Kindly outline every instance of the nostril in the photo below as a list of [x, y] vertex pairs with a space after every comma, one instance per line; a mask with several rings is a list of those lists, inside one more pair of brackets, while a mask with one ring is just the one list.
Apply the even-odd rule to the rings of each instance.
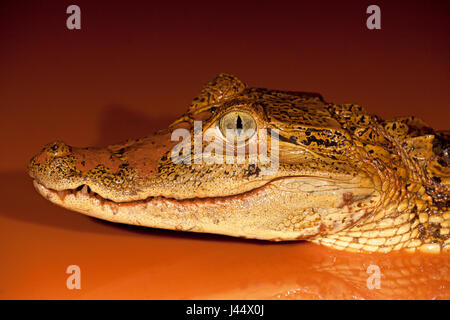
[[31, 177], [41, 180], [47, 175], [60, 176], [65, 176], [70, 174], [71, 170], [73, 170], [72, 148], [63, 142], [58, 140], [45, 145], [41, 151], [30, 160], [28, 167], [28, 171]]
[[67, 145], [63, 142], [58, 140], [47, 145], [46, 147], [47, 153], [51, 156], [63, 156], [71, 152], [71, 147]]

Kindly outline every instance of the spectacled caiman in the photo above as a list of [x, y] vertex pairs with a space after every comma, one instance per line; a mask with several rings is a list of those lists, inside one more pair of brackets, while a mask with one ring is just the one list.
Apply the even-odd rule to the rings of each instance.
[[[312, 93], [251, 88], [232, 75], [220, 74], [207, 83], [189, 107], [187, 112], [165, 129], [146, 137], [100, 148], [76, 148], [59, 141], [48, 144], [30, 161], [28, 170], [38, 192], [55, 204], [87, 215], [114, 222], [167, 229], [219, 234], [265, 240], [305, 240], [342, 250], [362, 252], [386, 252], [403, 249], [410, 251], [448, 252], [450, 245], [449, 185], [450, 181], [450, 135], [448, 131], [436, 131], [414, 116], [385, 120], [367, 113], [361, 106], [354, 104], [337, 104], [326, 102], [320, 94]], [[174, 129], [184, 128], [194, 137], [194, 120], [202, 121], [202, 132], [210, 128], [215, 142], [226, 140], [223, 129], [255, 129], [276, 132], [278, 170], [263, 174], [264, 164], [257, 162], [249, 165], [247, 149], [244, 163], [173, 162], [170, 151], [179, 143], [170, 137]]]

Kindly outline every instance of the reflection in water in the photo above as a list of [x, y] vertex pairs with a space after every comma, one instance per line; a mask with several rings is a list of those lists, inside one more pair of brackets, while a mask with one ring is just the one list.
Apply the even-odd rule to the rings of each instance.
[[[329, 298], [349, 298], [350, 292], [353, 298], [372, 298], [395, 299], [401, 298], [406, 299], [425, 299], [448, 298], [450, 293], [448, 257], [432, 256], [417, 254], [394, 253], [389, 255], [369, 255], [341, 254], [337, 253], [324, 259], [315, 260], [310, 267], [311, 273], [317, 273], [319, 281], [314, 282], [307, 278], [301, 279], [300, 285], [305, 288], [305, 284], [316, 285], [318, 297]], [[380, 275], [379, 289], [376, 288], [376, 272], [379, 268]], [[289, 298], [289, 294], [281, 293], [285, 295]], [[342, 293], [338, 292], [341, 287]]]
[[[83, 298], [102, 298], [107, 297], [165, 299], [345, 299], [450, 299], [448, 255], [432, 256], [417, 254], [396, 253], [383, 255], [379, 254], [358, 254], [338, 252], [308, 243], [265, 245], [247, 244], [243, 241], [231, 241], [200, 236], [197, 240], [200, 250], [196, 250], [189, 241], [179, 239], [171, 245], [178, 246], [187, 254], [159, 260], [161, 264], [155, 268], [154, 262], [142, 266], [141, 270], [106, 284], [84, 295]], [[373, 287], [376, 283], [373, 278], [374, 274], [366, 272], [370, 266], [378, 266], [380, 273], [379, 289]], [[166, 246], [166, 251], [171, 252], [173, 248]]]
[[[209, 299], [376, 299], [450, 299], [450, 283], [449, 254], [433, 255], [400, 253], [380, 254], [359, 254], [340, 252], [309, 245], [305, 245], [298, 249], [298, 258], [290, 261], [281, 261], [260, 266], [260, 268], [267, 268], [266, 274], [271, 274], [270, 280], [261, 278], [259, 272], [250, 278], [245, 289], [237, 289], [199, 297]], [[379, 285], [376, 283], [379, 269]]]
[[[299, 260], [291, 261], [282, 261], [275, 265], [265, 267], [273, 270], [272, 281], [266, 282], [262, 279], [257, 277], [249, 279], [248, 287], [243, 290], [236, 290], [200, 297], [210, 299], [310, 299], [450, 299], [450, 284], [449, 255], [432, 255], [399, 253], [383, 254], [356, 254], [339, 252], [312, 246], [304, 246], [298, 253]], [[377, 286], [377, 273], [379, 269], [379, 286]]]

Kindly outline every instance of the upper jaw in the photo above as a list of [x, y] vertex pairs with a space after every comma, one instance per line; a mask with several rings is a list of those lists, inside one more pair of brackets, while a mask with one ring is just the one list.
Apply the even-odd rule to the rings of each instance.
[[[300, 176], [304, 175], [322, 177], [330, 176], [329, 172], [314, 172], [302, 170], [298, 165], [294, 168], [288, 165], [281, 164], [278, 170], [272, 174], [262, 175], [254, 167], [236, 164], [181, 164], [175, 165], [170, 158], [170, 151], [176, 142], [171, 142], [169, 133], [162, 132], [140, 139], [128, 141], [122, 144], [112, 145], [105, 148], [76, 148], [59, 141], [48, 144], [31, 160], [28, 168], [29, 174], [35, 181], [47, 189], [56, 191], [73, 190], [84, 185], [88, 186], [90, 190], [105, 199], [109, 199], [116, 202], [126, 202], [143, 200], [152, 197], [162, 197], [174, 199], [214, 198], [240, 195], [262, 187], [276, 180], [294, 176]], [[337, 181], [352, 179], [352, 174], [333, 174]]]
[[168, 153], [170, 145], [158, 146], [153, 136], [120, 145], [114, 145], [103, 148], [76, 148], [59, 141], [46, 145], [41, 152], [31, 159], [28, 168], [29, 175], [40, 185], [49, 190], [60, 191], [67, 191], [74, 190], [84, 185], [103, 198], [118, 202], [125, 202], [142, 200], [151, 197], [163, 197], [177, 199], [205, 198], [241, 194], [264, 185], [270, 180], [265, 178], [253, 179], [249, 177], [244, 181], [237, 178], [230, 178], [231, 173], [241, 171], [243, 168], [228, 166], [205, 166], [201, 164], [186, 165], [182, 164], [175, 167], [171, 160], [163, 156]]

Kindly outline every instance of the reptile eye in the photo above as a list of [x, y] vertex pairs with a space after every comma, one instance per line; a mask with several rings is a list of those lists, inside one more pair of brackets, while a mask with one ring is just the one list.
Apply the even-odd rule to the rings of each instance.
[[245, 112], [237, 111], [233, 111], [226, 114], [220, 119], [219, 123], [219, 127], [221, 132], [223, 136], [229, 140], [233, 140], [244, 141], [252, 137], [256, 131], [256, 122], [254, 118], [249, 114]]

